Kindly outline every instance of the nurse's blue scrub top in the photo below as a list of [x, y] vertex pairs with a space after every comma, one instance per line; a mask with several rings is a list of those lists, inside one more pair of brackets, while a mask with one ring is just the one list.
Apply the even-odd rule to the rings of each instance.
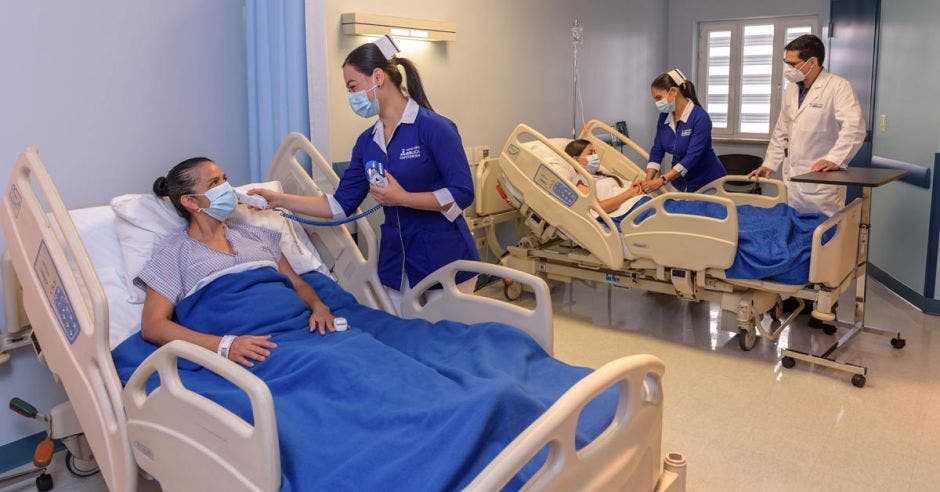
[[712, 124], [709, 116], [705, 110], [689, 101], [677, 123], [671, 112], [661, 114], [658, 120], [656, 132], [647, 167], [659, 170], [666, 151], [673, 155], [672, 168], [681, 174], [670, 183], [679, 191], [694, 192], [714, 180], [726, 175], [724, 167], [713, 150], [711, 136]]
[[[396, 290], [401, 288], [403, 270], [407, 275], [408, 285], [413, 286], [440, 267], [459, 259], [478, 260], [479, 255], [461, 210], [473, 203], [474, 191], [470, 169], [456, 125], [448, 119], [415, 103], [413, 99], [409, 99], [401, 120], [393, 133], [386, 150], [382, 120], [360, 135], [353, 149], [350, 164], [341, 179], [335, 194], [328, 198], [335, 218], [343, 218], [352, 214], [369, 192], [369, 184], [364, 165], [373, 160], [381, 163], [407, 192], [433, 192], [441, 205], [452, 203], [450, 208], [442, 212], [394, 206], [383, 206], [385, 221], [381, 226], [378, 274], [382, 284]], [[472, 278], [474, 273], [462, 272], [456, 278], [458, 283]]]

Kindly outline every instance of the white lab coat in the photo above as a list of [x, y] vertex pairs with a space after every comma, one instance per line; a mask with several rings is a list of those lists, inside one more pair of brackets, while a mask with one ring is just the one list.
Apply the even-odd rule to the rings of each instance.
[[[842, 186], [790, 182], [791, 177], [809, 172], [814, 164], [822, 159], [833, 162], [844, 169], [861, 147], [866, 135], [866, 128], [859, 103], [851, 84], [845, 79], [823, 70], [811, 86], [802, 104], [798, 103], [798, 85], [791, 83], [786, 90], [781, 110], [769, 143], [763, 166], [776, 171], [782, 166], [782, 176], [787, 186], [789, 204], [800, 212], [822, 212], [830, 216], [844, 207], [846, 189]], [[785, 157], [784, 149], [788, 149], [788, 157]]]

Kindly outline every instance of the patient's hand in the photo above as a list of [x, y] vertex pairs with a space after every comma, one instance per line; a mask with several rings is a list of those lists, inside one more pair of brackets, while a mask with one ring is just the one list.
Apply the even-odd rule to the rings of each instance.
[[311, 332], [317, 330], [322, 335], [326, 335], [327, 331], [331, 332], [335, 332], [334, 323], [334, 317], [327, 306], [322, 303], [318, 303], [314, 308], [309, 320], [309, 328]]
[[242, 365], [249, 368], [255, 366], [253, 361], [262, 362], [270, 355], [270, 349], [276, 348], [277, 344], [269, 340], [272, 335], [258, 336], [253, 336], [243, 335], [235, 338], [230, 347], [228, 355], [229, 359]]
[[285, 194], [261, 188], [254, 188], [248, 191], [248, 195], [255, 195], [262, 196], [267, 202], [269, 208], [286, 208], [284, 202], [283, 197]]
[[641, 188], [644, 193], [650, 193], [654, 192], [660, 188], [665, 184], [665, 180], [661, 176], [650, 180], [646, 181], [641, 184]]

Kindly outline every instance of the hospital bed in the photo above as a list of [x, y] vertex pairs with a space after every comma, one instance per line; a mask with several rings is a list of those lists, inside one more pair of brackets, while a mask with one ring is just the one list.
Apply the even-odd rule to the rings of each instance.
[[[35, 148], [27, 148], [18, 158], [0, 208], [0, 216], [8, 248], [4, 271], [15, 270], [4, 290], [8, 305], [21, 305], [30, 324], [37, 353], [66, 391], [73, 411], [110, 490], [136, 490], [157, 485], [166, 490], [277, 490], [281, 478], [277, 426], [271, 393], [261, 380], [237, 364], [197, 346], [177, 340], [158, 349], [140, 365], [123, 389], [111, 358], [109, 313], [124, 301], [104, 290], [107, 260], [120, 261], [110, 206], [68, 211]], [[469, 484], [468, 491], [502, 489], [540, 450], [549, 449], [545, 464], [525, 485], [532, 490], [684, 490], [685, 460], [681, 454], [669, 454], [663, 463], [661, 451], [663, 362], [653, 356], [639, 355], [612, 361], [578, 382], [512, 442]], [[434, 273], [403, 298], [404, 317], [468, 322], [499, 321], [521, 328], [551, 355], [552, 335], [550, 296], [543, 280], [501, 266], [459, 261]], [[360, 218], [357, 230], [366, 255], [362, 254], [345, 226], [306, 229], [339, 284], [365, 305], [386, 310], [391, 308], [375, 272], [376, 242], [371, 228]], [[269, 179], [280, 181], [287, 193], [314, 194], [339, 182], [327, 162], [303, 135], [290, 134], [274, 158]], [[177, 360], [193, 361], [225, 378], [247, 394], [253, 416], [253, 426], [222, 407], [184, 387], [177, 370]], [[454, 278], [457, 271], [473, 271], [513, 279], [536, 293], [536, 308], [526, 309], [493, 299], [463, 294], [457, 290]], [[615, 385], [620, 389], [615, 418], [600, 436], [578, 451], [573, 436], [582, 408], [596, 396]], [[297, 153], [310, 155], [316, 173], [329, 181], [318, 187], [297, 161]], [[421, 294], [437, 282], [443, 286], [443, 295], [424, 302]], [[160, 387], [148, 394], [143, 385], [154, 372], [160, 376]]]
[[[814, 317], [832, 321], [834, 304], [850, 287], [855, 271], [862, 200], [855, 200], [814, 229], [808, 283], [793, 285], [760, 280], [727, 278], [725, 272], [734, 262], [738, 239], [737, 205], [771, 207], [786, 202], [786, 187], [778, 180], [760, 180], [766, 196], [728, 191], [724, 185], [747, 178], [726, 175], [695, 193], [663, 191], [625, 216], [619, 229], [597, 203], [593, 180], [578, 163], [562, 151], [563, 141], [547, 138], [522, 123], [510, 135], [500, 154], [480, 164], [478, 202], [487, 208], [477, 211], [482, 216], [513, 208], [520, 211], [523, 237], [518, 244], [504, 249], [501, 264], [547, 279], [567, 282], [577, 279], [674, 295], [684, 300], [713, 302], [736, 315], [739, 346], [743, 350], [753, 349], [759, 335], [775, 341], [801, 310], [797, 309], [783, 320], [781, 297], [790, 296], [814, 303]], [[646, 173], [638, 164], [596, 135], [604, 132], [624, 142], [644, 163], [649, 155], [632, 140], [599, 121], [591, 121], [580, 136], [592, 142], [601, 158], [601, 169], [629, 180]], [[667, 212], [666, 205], [671, 200], [691, 200], [713, 204], [726, 212], [723, 219]], [[557, 162], [574, 169], [590, 189], [584, 194], [560, 173]], [[521, 291], [507, 288], [507, 297], [516, 297]], [[765, 327], [764, 314], [770, 314], [771, 322]], [[538, 155], [547, 149], [551, 156]], [[504, 200], [497, 204], [494, 195]], [[506, 286], [515, 285], [510, 278]], [[645, 220], [636, 219], [653, 214]]]

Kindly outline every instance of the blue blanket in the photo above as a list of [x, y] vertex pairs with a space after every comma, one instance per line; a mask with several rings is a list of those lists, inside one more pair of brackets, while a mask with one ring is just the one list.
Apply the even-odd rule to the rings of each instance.
[[[827, 219], [826, 215], [819, 213], [802, 214], [786, 204], [779, 204], [770, 208], [766, 208], [744, 205], [736, 207], [739, 227], [738, 246], [733, 265], [725, 273], [726, 277], [740, 279], [762, 279], [787, 284], [804, 284], [808, 282], [813, 233], [816, 227]], [[727, 215], [726, 208], [716, 203], [690, 200], [667, 200], [663, 207], [669, 213], [696, 215], [724, 219]], [[654, 213], [651, 209], [638, 215], [633, 221], [638, 224]], [[837, 230], [834, 226], [823, 234], [823, 245], [827, 242]], [[638, 201], [631, 211], [644, 203], [649, 199]]]
[[[288, 279], [270, 267], [221, 277], [177, 305], [174, 319], [183, 325], [209, 334], [271, 334], [278, 345], [267, 359], [249, 370], [266, 382], [273, 395], [279, 433], [282, 469], [282, 490], [450, 490], [464, 487], [511, 441], [589, 370], [569, 366], [548, 356], [530, 337], [513, 327], [492, 323], [469, 325], [446, 321], [432, 324], [421, 320], [404, 320], [360, 305], [333, 281], [316, 272], [304, 276], [336, 315], [348, 318], [349, 331], [322, 336], [308, 332], [309, 309], [296, 297]], [[251, 422], [250, 407], [246, 395], [222, 378], [189, 362], [179, 363], [184, 384]], [[601, 433], [613, 417], [617, 395], [613, 388], [590, 403], [581, 417], [577, 442], [580, 447]], [[157, 348], [135, 334], [111, 352], [124, 385], [142, 360]], [[538, 469], [545, 456], [544, 451], [518, 474], [508, 488], [516, 489]], [[150, 392], [160, 383], [155, 375], [147, 385]]]

